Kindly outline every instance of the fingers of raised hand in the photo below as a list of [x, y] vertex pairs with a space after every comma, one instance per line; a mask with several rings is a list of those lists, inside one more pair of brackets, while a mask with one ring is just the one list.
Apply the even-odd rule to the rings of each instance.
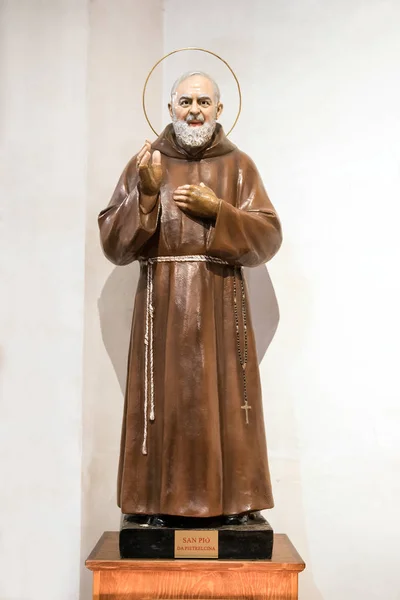
[[152, 158], [152, 165], [155, 166], [161, 165], [161, 153], [157, 150], [156, 149], [153, 153]]
[[161, 161], [161, 155], [159, 151], [154, 151], [152, 154], [151, 144], [147, 140], [144, 146], [138, 155], [138, 160], [137, 164], [141, 185], [141, 189], [144, 194], [155, 195], [159, 192], [163, 176], [163, 171]]
[[154, 177], [156, 181], [160, 181], [162, 180], [163, 172], [161, 160], [161, 156], [160, 152], [156, 150], [153, 154], [152, 156], [152, 160], [151, 164]]
[[138, 153], [136, 159], [137, 164], [139, 164], [146, 151], [148, 150], [147, 141], [142, 147]]
[[151, 156], [150, 152], [147, 150], [146, 150], [140, 161], [139, 165], [139, 169], [147, 169], [149, 165]]
[[137, 155], [136, 157], [136, 161], [137, 165], [139, 165], [141, 160], [143, 156], [146, 151], [146, 143], [140, 150]]
[[151, 144], [149, 140], [146, 140], [145, 143], [137, 155], [136, 162], [137, 166], [139, 166], [145, 154], [151, 150]]
[[146, 152], [139, 166], [139, 175], [142, 186], [142, 190], [146, 193], [150, 194], [156, 191], [157, 185], [154, 179], [153, 167], [149, 164], [150, 158], [150, 152]]

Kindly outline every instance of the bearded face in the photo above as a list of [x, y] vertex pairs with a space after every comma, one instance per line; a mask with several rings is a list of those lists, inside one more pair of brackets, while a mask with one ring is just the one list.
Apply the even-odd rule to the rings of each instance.
[[185, 120], [178, 119], [174, 113], [172, 122], [178, 143], [185, 147], [192, 148], [198, 148], [206, 145], [211, 139], [215, 129], [216, 124], [216, 120], [215, 118], [206, 123], [202, 115], [197, 116], [190, 114], [187, 116]]
[[206, 76], [202, 75], [191, 75], [180, 82], [172, 94], [171, 102], [169, 108], [176, 137], [179, 144], [186, 148], [199, 148], [205, 146], [210, 142], [216, 127], [216, 121], [222, 111], [222, 105], [219, 101], [219, 91], [213, 81]]

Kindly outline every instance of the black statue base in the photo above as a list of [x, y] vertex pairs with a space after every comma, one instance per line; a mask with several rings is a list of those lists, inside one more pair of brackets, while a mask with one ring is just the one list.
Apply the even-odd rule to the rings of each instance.
[[[122, 515], [119, 539], [119, 546], [121, 558], [149, 559], [203, 558], [235, 559], [240, 560], [271, 559], [273, 544], [273, 530], [267, 521], [258, 513], [253, 513], [243, 523], [235, 524], [235, 520], [227, 525], [225, 518], [218, 517], [214, 518], [162, 517], [160, 523], [164, 521], [164, 525], [153, 526], [154, 519], [149, 521], [148, 517], [137, 515]], [[207, 550], [215, 550], [214, 554], [207, 554]], [[206, 553], [201, 552], [202, 548], [206, 549]]]

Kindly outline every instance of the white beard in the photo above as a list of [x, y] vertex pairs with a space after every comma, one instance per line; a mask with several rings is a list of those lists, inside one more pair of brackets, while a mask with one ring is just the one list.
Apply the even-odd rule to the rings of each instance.
[[206, 123], [195, 127], [190, 126], [186, 121], [178, 120], [174, 115], [172, 120], [175, 134], [179, 143], [183, 146], [190, 148], [195, 148], [205, 146], [211, 139], [215, 130], [216, 124], [216, 120], [214, 120], [210, 123]]

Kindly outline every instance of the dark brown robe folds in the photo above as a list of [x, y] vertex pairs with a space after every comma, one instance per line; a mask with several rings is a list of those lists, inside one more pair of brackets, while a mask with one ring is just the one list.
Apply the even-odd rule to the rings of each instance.
[[[163, 262], [153, 264], [154, 346], [154, 386], [155, 420], [148, 423], [147, 454], [143, 454], [145, 390], [145, 334], [147, 282], [147, 265], [142, 263], [135, 302], [130, 345], [118, 484], [118, 502], [124, 514], [158, 514], [206, 517], [269, 508], [273, 505], [267, 455], [259, 375], [253, 330], [248, 316], [248, 349], [247, 380], [249, 409], [249, 425], [243, 408], [243, 376], [238, 356], [233, 301], [233, 267], [205, 262]], [[109, 205], [98, 217], [104, 254], [115, 264], [124, 265], [143, 257], [205, 255], [228, 261], [230, 265], [255, 266], [268, 261], [277, 251], [281, 243], [281, 231], [278, 218], [269, 200], [255, 166], [249, 157], [228, 141], [219, 124], [208, 148], [193, 156], [188, 155], [177, 143], [170, 124], [152, 146], [161, 152], [164, 179], [155, 208], [147, 216], [140, 211], [140, 198], [135, 157], [129, 162], [120, 179]], [[215, 223], [186, 215], [173, 201], [172, 193], [180, 185], [201, 183], [211, 188], [222, 201]], [[240, 284], [238, 279], [240, 338], [243, 347]]]

